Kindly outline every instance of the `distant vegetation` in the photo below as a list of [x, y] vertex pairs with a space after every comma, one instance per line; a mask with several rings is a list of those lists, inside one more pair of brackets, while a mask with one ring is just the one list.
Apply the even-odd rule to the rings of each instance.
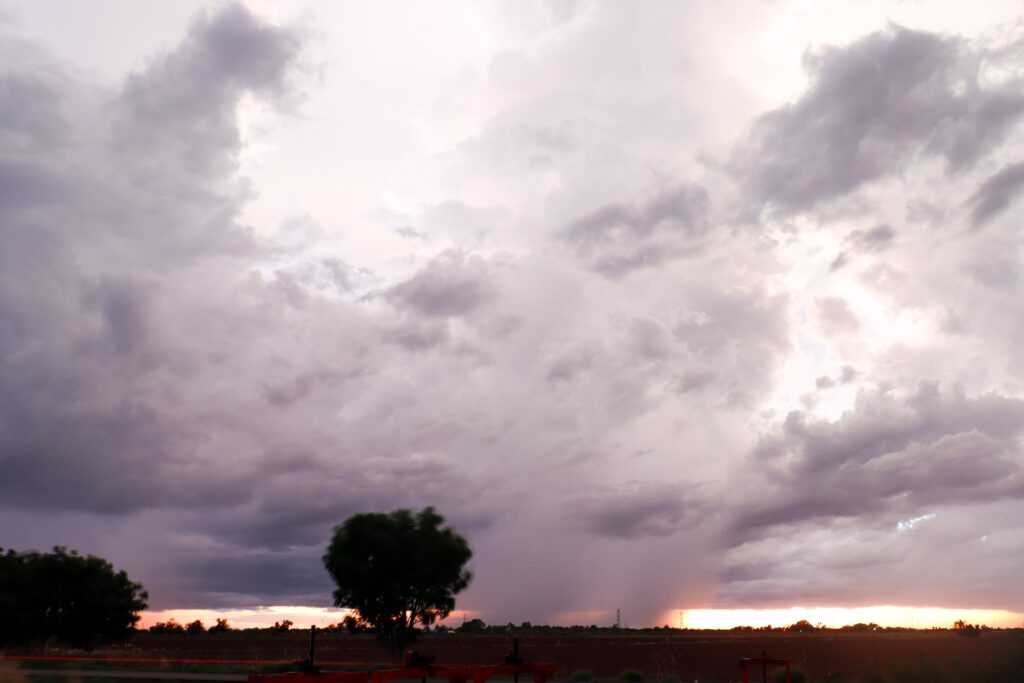
[[[722, 630], [677, 628], [669, 626], [638, 628], [624, 628], [613, 625], [552, 625], [527, 622], [498, 624], [488, 624], [480, 618], [473, 618], [457, 625], [438, 624], [432, 627], [418, 629], [418, 633], [453, 634], [487, 634], [491, 635], [514, 634], [594, 634], [611, 635], [615, 634], [722, 633]], [[990, 631], [1018, 631], [1022, 629], [1004, 629], [958, 622], [949, 628], [936, 627], [925, 629], [894, 626], [884, 627], [874, 623], [860, 623], [833, 628], [801, 620], [787, 626], [739, 626], [726, 630], [732, 633], [753, 633], [804, 634], [819, 633], [842, 634], [940, 632], [945, 631], [968, 637], [976, 637]], [[201, 620], [182, 625], [171, 618], [168, 622], [159, 622], [148, 628], [149, 632], [191, 634], [227, 632], [283, 632], [305, 630], [287, 619], [265, 627], [234, 628], [224, 619], [217, 619], [215, 624], [207, 628]], [[320, 632], [341, 632], [353, 634], [375, 634], [375, 628], [356, 616], [348, 615], [342, 621], [319, 627]]]

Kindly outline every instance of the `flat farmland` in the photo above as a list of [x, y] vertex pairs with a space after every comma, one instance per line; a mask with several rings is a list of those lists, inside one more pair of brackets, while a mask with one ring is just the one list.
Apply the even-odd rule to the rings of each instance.
[[[591, 671], [595, 677], [611, 678], [630, 668], [641, 671], [648, 680], [673, 678], [682, 681], [725, 681], [738, 679], [740, 657], [759, 657], [763, 651], [772, 657], [789, 659], [812, 677], [822, 677], [838, 671], [854, 679], [868, 673], [889, 673], [900, 662], [924, 656], [948, 670], [975, 669], [999, 659], [1024, 656], [1024, 635], [1019, 631], [991, 631], [973, 639], [942, 631], [853, 633], [823, 632], [804, 634], [673, 631], [626, 634], [553, 633], [479, 634], [427, 634], [417, 642], [416, 649], [444, 663], [459, 664], [497, 663], [511, 648], [513, 637], [519, 637], [521, 653], [527, 661], [552, 662], [558, 666], [558, 679], [570, 678], [575, 671]], [[247, 632], [194, 635], [162, 635], [143, 633], [136, 636], [129, 649], [104, 652], [104, 656], [180, 659], [233, 660], [260, 662], [303, 659], [308, 648], [308, 631], [294, 631], [285, 633]], [[319, 631], [317, 638], [317, 659], [328, 668], [344, 663], [354, 666], [389, 665], [385, 650], [370, 636]]]

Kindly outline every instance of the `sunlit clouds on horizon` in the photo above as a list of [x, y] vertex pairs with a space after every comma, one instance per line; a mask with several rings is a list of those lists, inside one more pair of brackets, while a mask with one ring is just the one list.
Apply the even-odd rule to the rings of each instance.
[[932, 628], [951, 628], [956, 621], [999, 628], [1024, 628], [1024, 613], [987, 609], [966, 609], [931, 607], [906, 607], [886, 605], [858, 607], [801, 607], [758, 609], [698, 609], [669, 611], [664, 616], [664, 624], [693, 629], [728, 629], [741, 626], [781, 628], [805, 620], [813, 625], [834, 628], [850, 625], [874, 623], [881, 627]]
[[[628, 611], [619, 615], [622, 628], [644, 628], [664, 626], [698, 630], [726, 630], [741, 626], [782, 628], [804, 620], [816, 626], [832, 628], [858, 624], [875, 624], [881, 627], [900, 627], [920, 629], [951, 628], [956, 621], [996, 628], [1024, 628], [1024, 613], [991, 609], [969, 609], [930, 607], [906, 607], [885, 605], [857, 607], [801, 607], [758, 609], [691, 609], [666, 611], [653, 623], [630, 623]], [[297, 606], [268, 606], [256, 609], [205, 610], [201, 609], [149, 611], [143, 612], [138, 627], [143, 629], [172, 619], [182, 625], [198, 620], [211, 627], [218, 619], [226, 619], [233, 628], [266, 628], [284, 620], [292, 621], [294, 628], [323, 627], [340, 623], [351, 610]], [[614, 609], [581, 611], [557, 615], [549, 621], [533, 623], [537, 625], [610, 627], [615, 623], [616, 613]], [[482, 612], [470, 610], [454, 610], [447, 618], [437, 623], [455, 629], [468, 620], [487, 617]], [[501, 626], [505, 624], [486, 622], [491, 626]]]

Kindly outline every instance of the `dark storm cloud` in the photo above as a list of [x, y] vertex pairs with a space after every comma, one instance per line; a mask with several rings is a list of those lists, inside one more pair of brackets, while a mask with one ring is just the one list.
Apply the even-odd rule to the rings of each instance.
[[647, 537], [666, 537], [698, 522], [699, 515], [708, 509], [706, 501], [702, 499], [695, 487], [660, 484], [635, 484], [612, 491], [604, 491], [570, 502], [567, 506], [570, 516], [586, 530], [597, 535], [628, 539]]
[[979, 78], [979, 62], [986, 56], [958, 39], [895, 27], [869, 35], [845, 47], [824, 49], [807, 55], [804, 66], [811, 76], [810, 88], [795, 102], [762, 115], [754, 125], [745, 143], [738, 147], [732, 165], [746, 191], [758, 201], [791, 213], [811, 209], [822, 202], [848, 194], [863, 184], [897, 172], [910, 155], [922, 151], [941, 156], [952, 173], [968, 167], [999, 144], [1024, 115], [1024, 96], [1017, 81], [987, 88]]
[[153, 603], [155, 609], [211, 609], [236, 607], [240, 605], [290, 605], [331, 606], [331, 591], [335, 588], [323, 567], [321, 558], [323, 547], [297, 552], [293, 548], [282, 551], [248, 551], [241, 553], [233, 548], [222, 548], [212, 552], [208, 550], [187, 552], [187, 561], [174, 561], [172, 568], [176, 579], [172, 588], [184, 597], [172, 603], [165, 604]]
[[709, 197], [704, 189], [695, 185], [687, 185], [638, 205], [608, 204], [574, 221], [565, 231], [563, 237], [590, 268], [609, 277], [619, 277], [635, 269], [656, 267], [669, 260], [699, 249], [701, 239], [710, 227], [706, 214], [709, 208]]
[[[89, 390], [64, 384], [59, 398], [39, 391], [22, 393], [19, 402], [29, 399], [33, 402], [51, 401], [43, 415], [38, 408], [18, 405], [9, 397], [3, 398], [3, 417], [0, 421], [5, 435], [0, 460], [0, 492], [4, 505], [41, 510], [78, 510], [120, 515], [146, 507], [166, 506], [218, 507], [244, 501], [256, 481], [244, 473], [221, 473], [215, 479], [191, 470], [190, 463], [181, 461], [173, 451], [187, 448], [188, 436], [171, 430], [144, 407], [116, 406], [88, 406]], [[11, 382], [4, 382], [6, 392], [13, 390]]]
[[446, 318], [462, 316], [473, 312], [495, 298], [496, 291], [480, 259], [468, 257], [458, 250], [449, 250], [432, 259], [425, 267], [409, 279], [389, 289], [385, 295], [387, 300], [398, 306], [431, 318]]
[[0, 144], [5, 150], [38, 152], [64, 144], [72, 129], [63, 105], [61, 74], [51, 71], [37, 70], [31, 73], [5, 73], [0, 78]]
[[[0, 107], [0, 186], [6, 210], [0, 228], [0, 316], [6, 321], [0, 337], [0, 488], [5, 506], [118, 513], [164, 506], [209, 507], [238, 505], [249, 497], [256, 481], [251, 467], [213, 456], [209, 415], [182, 415], [202, 408], [183, 407], [178, 377], [193, 375], [211, 358], [200, 348], [208, 335], [231, 324], [231, 308], [216, 310], [229, 283], [206, 268], [206, 256], [250, 244], [247, 231], [233, 221], [240, 197], [221, 174], [234, 165], [239, 143], [234, 109], [244, 92], [283, 93], [298, 43], [290, 32], [265, 25], [238, 5], [196, 21], [182, 46], [129, 78], [121, 91], [108, 100], [46, 61], [29, 71], [0, 74], [6, 94], [21, 98], [14, 107], [5, 96]], [[185, 303], [194, 284], [214, 277], [205, 301]]]
[[969, 203], [973, 205], [971, 213], [971, 222], [973, 226], [978, 227], [983, 225], [1007, 209], [1013, 201], [1017, 199], [1024, 184], [1024, 161], [1006, 166], [986, 180], [972, 196]]
[[855, 408], [836, 421], [809, 421], [800, 413], [791, 413], [776, 433], [761, 440], [750, 463], [762, 472], [771, 491], [765, 502], [744, 506], [735, 522], [742, 538], [758, 528], [827, 518], [870, 517], [889, 512], [907, 514], [929, 505], [958, 505], [1024, 496], [1023, 457], [1019, 440], [1024, 431], [1024, 402], [990, 393], [973, 399], [954, 389], [941, 390], [936, 384], [923, 383], [915, 392], [901, 397], [882, 390], [860, 393]]
[[[217, 518], [202, 518], [196, 530], [235, 547], [277, 551], [325, 543], [333, 527], [355, 512], [382, 511], [397, 507], [416, 508], [421, 500], [442, 501], [450, 492], [471, 489], [470, 483], [457, 465], [444, 457], [419, 454], [404, 456], [373, 455], [369, 447], [355, 456], [343, 453], [308, 455], [269, 454], [259, 469], [261, 479], [252, 498]], [[461, 506], [450, 519], [466, 531], [486, 527], [491, 511], [487, 504], [477, 501]]]
[[144, 166], [178, 163], [191, 172], [206, 173], [228, 171], [241, 142], [235, 119], [235, 108], [241, 96], [247, 92], [279, 97], [286, 93], [288, 70], [298, 54], [300, 40], [293, 32], [263, 23], [241, 5], [229, 4], [213, 15], [203, 16], [193, 24], [185, 41], [175, 51], [155, 60], [143, 71], [129, 78], [119, 99], [114, 105], [118, 123], [115, 129], [115, 140], [123, 151]]

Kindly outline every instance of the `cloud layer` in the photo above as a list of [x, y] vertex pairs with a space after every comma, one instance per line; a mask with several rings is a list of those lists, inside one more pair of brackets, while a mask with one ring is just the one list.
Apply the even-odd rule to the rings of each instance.
[[[310, 30], [267, 21], [236, 4], [198, 14], [176, 46], [153, 55], [111, 86], [2, 28], [0, 88], [0, 532], [7, 547], [70, 545], [106, 555], [145, 584], [157, 609], [329, 603], [331, 586], [318, 561], [333, 526], [354, 512], [434, 505], [472, 541], [476, 580], [460, 604], [496, 621], [543, 621], [571, 611], [628, 609], [633, 623], [652, 623], [668, 609], [685, 607], [887, 603], [1023, 609], [1014, 561], [1024, 552], [1022, 454], [1024, 367], [1015, 348], [1024, 321], [1019, 221], [1012, 210], [1024, 186], [1018, 35], [960, 36], [883, 24], [841, 43], [811, 46], [801, 63], [806, 86], [784, 101], [761, 102], [708, 43], [675, 34], [729, 25], [727, 8], [695, 18], [673, 3], [646, 5], [627, 26], [613, 6], [582, 4], [571, 13], [539, 5], [472, 20], [503, 27], [478, 54], [436, 53], [429, 89], [376, 91], [374, 83], [419, 67], [392, 63], [366, 45], [364, 63], [332, 63]], [[409, 105], [408, 118], [378, 120], [387, 105]], [[329, 95], [343, 98], [345, 117], [331, 120]], [[322, 179], [329, 178], [327, 209], [314, 201]], [[267, 208], [272, 200], [292, 207], [284, 218]], [[736, 41], [759, 28], [740, 24]], [[622, 48], [609, 63], [608, 40]]]

